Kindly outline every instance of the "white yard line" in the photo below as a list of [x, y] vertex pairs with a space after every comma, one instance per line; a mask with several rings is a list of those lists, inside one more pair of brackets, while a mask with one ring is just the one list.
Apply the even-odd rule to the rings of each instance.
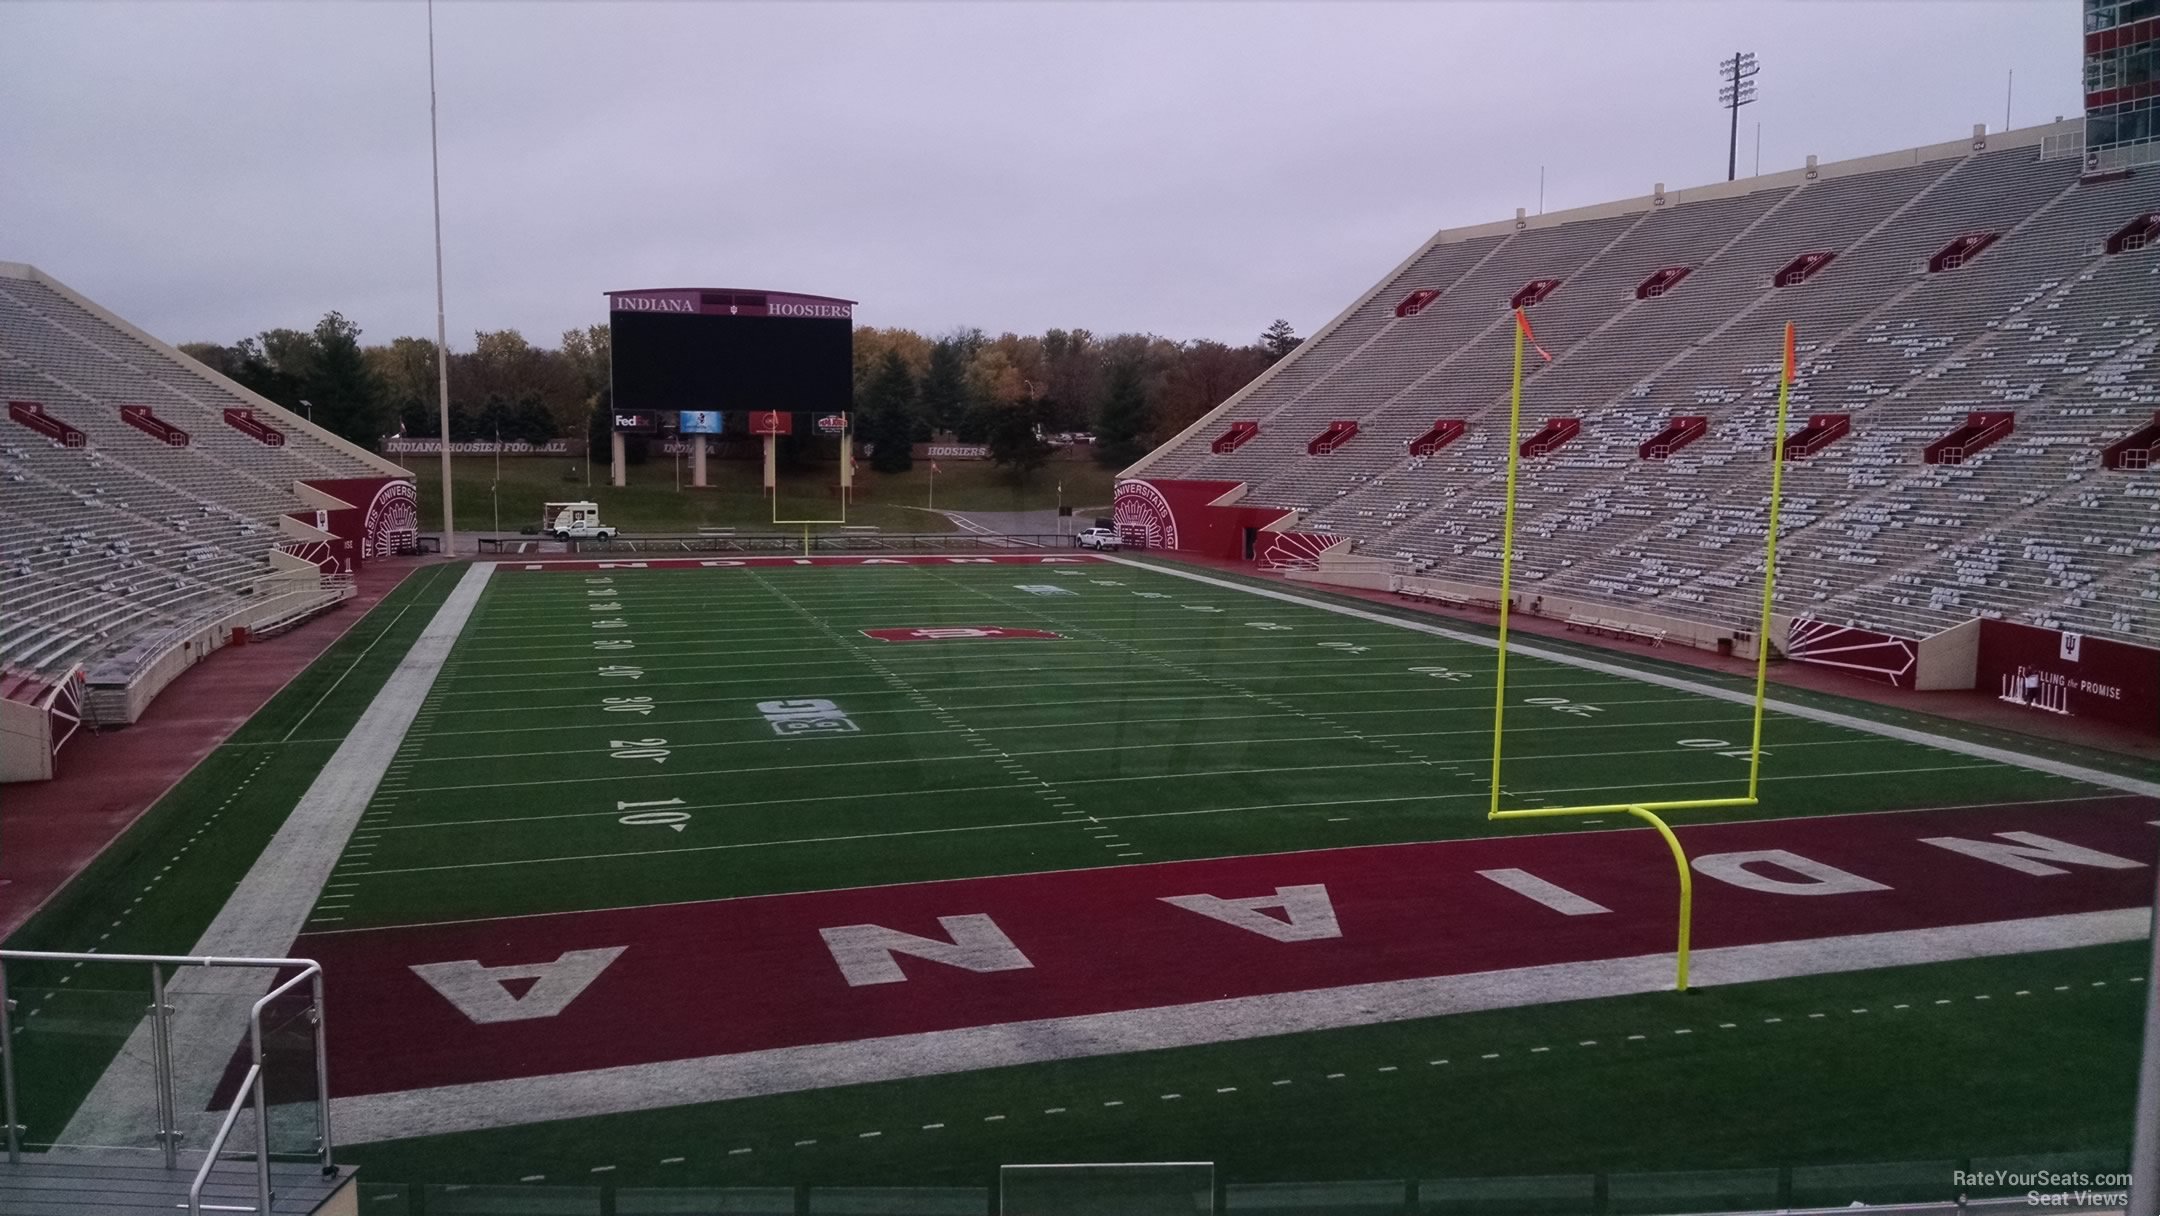
[[[1670, 954], [1652, 955], [1378, 983], [603, 1068], [580, 1072], [334, 1099], [330, 1106], [343, 1143], [366, 1143], [1035, 1063], [1172, 1048], [1559, 1002], [1669, 990], [1673, 974]], [[2137, 909], [1694, 951], [1694, 975], [1701, 985], [1740, 983], [2141, 940], [2149, 932], [2149, 911]]]
[[[662, 848], [440, 864], [368, 871], [373, 876], [575, 863], [645, 856], [667, 856], [801, 845], [815, 845], [1069, 825], [1065, 819], [1045, 819]], [[1394, 796], [1336, 799], [1092, 815], [1092, 819], [1105, 823], [1241, 813], [1307, 809], [1327, 810], [1350, 806], [1485, 799], [1488, 793], [1483, 788], [1457, 793], [1424, 792]], [[1985, 763], [1836, 773], [1770, 775], [1761, 779], [1766, 783], [1984, 768]], [[536, 821], [542, 819], [602, 817], [615, 812], [582, 812], [550, 816], [395, 825], [390, 830], [413, 830]], [[729, 810], [748, 806], [902, 796], [888, 793], [833, 795], [759, 803], [685, 804], [683, 810]], [[1578, 786], [1516, 790], [1522, 797], [1540, 797], [1559, 794], [1589, 795], [1623, 793], [1637, 786]], [[1068, 785], [1226, 775], [1219, 773], [1150, 775], [1066, 781]], [[903, 792], [907, 795], [983, 792], [1012, 788], [1004, 785]], [[1729, 786], [1730, 776], [1702, 781], [1668, 781], [1671, 786]], [[2077, 801], [2082, 799], [2062, 798], [2049, 801]], [[1860, 813], [1900, 813], [1892, 810]]]
[[[187, 953], [193, 956], [280, 957], [289, 950], [388, 768], [495, 567], [493, 563], [475, 563], [467, 571], [199, 939]], [[239, 1013], [272, 986], [272, 972], [246, 969], [185, 969], [167, 985], [176, 1011], [170, 1021], [175, 1091], [183, 1118], [205, 1119], [213, 1090], [246, 1030]], [[157, 1122], [152, 1087], [143, 1084], [140, 1061], [151, 1057], [147, 1022], [139, 1024], [58, 1139], [75, 1144], [124, 1144]], [[192, 1133], [186, 1143], [199, 1146], [207, 1138]]]
[[[1843, 713], [1770, 698], [1764, 704], [1769, 711], [2045, 773], [2149, 797], [2160, 797], [2160, 784], [2084, 766], [1875, 721]], [[1497, 650], [1497, 640], [1267, 588], [1254, 587], [1205, 575], [1114, 556], [1103, 560], [1176, 578]], [[1510, 641], [1510, 653], [1677, 690], [1738, 705], [1753, 706], [1753, 695], [1514, 641]]]

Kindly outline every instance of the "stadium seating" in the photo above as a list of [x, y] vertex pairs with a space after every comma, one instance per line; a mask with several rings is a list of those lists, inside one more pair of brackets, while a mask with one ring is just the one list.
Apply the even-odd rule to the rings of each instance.
[[[1782, 327], [1797, 324], [1800, 358], [1789, 435], [1818, 415], [1849, 415], [1850, 432], [1787, 466], [1779, 610], [1916, 637], [1984, 614], [2150, 642], [2160, 631], [2160, 476], [2101, 467], [2104, 449], [2151, 422], [2160, 404], [2160, 250], [2105, 248], [2126, 222], [2160, 207], [2160, 173], [2086, 180], [2064, 123], [1699, 191], [1443, 233], [1269, 375], [1129, 471], [1129, 476], [1247, 481], [1242, 505], [1294, 508], [1297, 529], [1349, 537], [1358, 551], [1462, 582], [1497, 584], [1513, 337], [1509, 297], [1540, 279], [1560, 284], [1526, 310], [1549, 360], [1530, 354], [1522, 437], [1557, 419], [1579, 419], [1581, 432], [1521, 465], [1517, 577], [1542, 593], [1616, 602], [1643, 613], [1741, 623], [1756, 612]], [[1979, 413], [2015, 415], [2008, 434], [1954, 463], [1927, 464], [1926, 450]], [[1647, 459], [1644, 448], [1680, 420], [1700, 416], [1707, 427], [1684, 446]], [[1432, 452], [1409, 450], [1442, 417], [1468, 420], [1463, 437]], [[1206, 444], [1233, 418], [1259, 424], [1257, 439], [1221, 454]], [[1340, 419], [1358, 432], [1324, 457], [1307, 456], [1304, 441]], [[1805, 254], [1836, 254], [1790, 287], [1772, 280]]]
[[[229, 613], [261, 590], [281, 536], [279, 516], [306, 506], [294, 489], [297, 480], [384, 476], [391, 468], [289, 417], [87, 304], [29, 268], [0, 262], [0, 398], [55, 420], [81, 437], [56, 439], [11, 418], [0, 437], [0, 526], [8, 537], [0, 586], [0, 665], [36, 676], [114, 659], [142, 641]], [[233, 407], [277, 416], [287, 442], [273, 447], [233, 426], [224, 416]]]

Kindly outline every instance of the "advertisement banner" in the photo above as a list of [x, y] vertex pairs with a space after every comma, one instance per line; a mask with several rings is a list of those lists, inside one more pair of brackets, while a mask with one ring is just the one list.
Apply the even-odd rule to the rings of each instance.
[[793, 414], [781, 411], [750, 411], [749, 416], [749, 433], [756, 436], [785, 436], [793, 434]]
[[1996, 619], [1984, 619], [1981, 623], [1976, 675], [1977, 690], [2038, 711], [2116, 723], [2160, 737], [2160, 649]]
[[678, 431], [683, 434], [720, 434], [724, 425], [724, 413], [720, 411], [696, 410], [679, 411]]
[[[499, 454], [508, 456], [567, 455], [572, 450], [568, 439], [553, 439], [538, 443], [516, 440], [499, 442], [492, 440], [453, 441], [449, 447], [453, 455], [490, 455]], [[441, 452], [442, 440], [435, 438], [390, 437], [383, 441], [383, 452], [394, 455], [419, 454], [433, 455]]]

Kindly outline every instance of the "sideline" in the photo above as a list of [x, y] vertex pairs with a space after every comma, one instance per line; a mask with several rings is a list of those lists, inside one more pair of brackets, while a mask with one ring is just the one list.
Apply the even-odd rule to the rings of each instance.
[[[2057, 760], [1873, 721], [1833, 711], [1769, 698], [1764, 705], [1769, 711], [2084, 782], [2092, 785], [2160, 799], [2160, 784]], [[1496, 650], [1496, 639], [1375, 612], [1118, 556], [1104, 555], [1101, 560], [1230, 590]], [[1510, 653], [1752, 707], [1755, 699], [1749, 694], [1545, 648], [1510, 642]]]
[[[365, 809], [386, 772], [497, 565], [479, 561], [466, 572], [188, 954], [199, 957], [281, 957], [291, 947]], [[268, 971], [189, 968], [177, 972], [168, 984], [175, 1098], [188, 1145], [207, 1143], [204, 1127], [222, 1114], [208, 1108], [237, 1043], [245, 1039], [245, 1009], [269, 989], [277, 976]], [[149, 1023], [141, 1021], [58, 1137], [63, 1144], [119, 1145], [135, 1143], [157, 1126], [156, 1095], [146, 1080], [146, 1063], [151, 1056]]]

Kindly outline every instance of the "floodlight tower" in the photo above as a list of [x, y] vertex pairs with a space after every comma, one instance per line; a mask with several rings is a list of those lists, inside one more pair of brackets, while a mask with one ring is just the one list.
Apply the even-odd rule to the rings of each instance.
[[1733, 56], [1720, 62], [1722, 84], [1719, 94], [1720, 103], [1729, 110], [1731, 117], [1728, 157], [1728, 180], [1735, 180], [1737, 167], [1737, 148], [1738, 112], [1741, 107], [1755, 101], [1756, 87], [1752, 80], [1759, 70], [1755, 54], [1751, 52], [1736, 52]]

